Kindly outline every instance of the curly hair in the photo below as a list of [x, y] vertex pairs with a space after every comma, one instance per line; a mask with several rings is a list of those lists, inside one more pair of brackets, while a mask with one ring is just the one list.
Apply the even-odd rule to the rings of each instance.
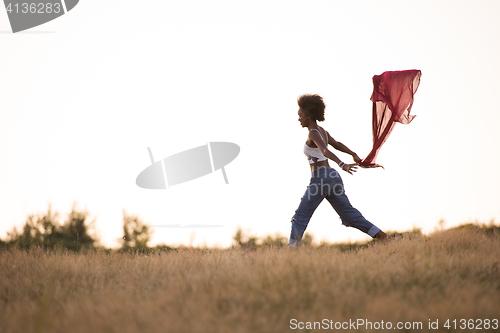
[[319, 121], [324, 121], [325, 119], [324, 115], [325, 111], [325, 105], [322, 97], [316, 94], [304, 94], [298, 98], [297, 102], [299, 106], [306, 114], [309, 118]]

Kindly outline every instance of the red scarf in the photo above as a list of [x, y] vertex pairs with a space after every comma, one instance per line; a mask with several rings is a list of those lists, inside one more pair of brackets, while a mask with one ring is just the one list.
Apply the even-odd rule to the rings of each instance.
[[372, 118], [373, 148], [366, 158], [359, 162], [360, 166], [366, 168], [382, 166], [374, 163], [381, 147], [389, 136], [396, 122], [404, 124], [409, 124], [416, 115], [410, 115], [411, 108], [413, 103], [413, 97], [416, 92], [420, 82], [421, 70], [406, 70], [404, 71], [387, 71], [380, 75], [373, 76], [374, 89], [371, 98], [373, 105]]

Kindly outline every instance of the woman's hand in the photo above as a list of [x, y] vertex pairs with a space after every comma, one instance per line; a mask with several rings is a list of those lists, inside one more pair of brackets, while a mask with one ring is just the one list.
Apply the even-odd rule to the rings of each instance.
[[357, 167], [358, 167], [356, 163], [352, 164], [343, 164], [342, 169], [343, 170], [347, 172], [352, 175], [354, 174], [351, 172], [356, 172]]
[[353, 159], [356, 163], [357, 165], [360, 161], [361, 163], [361, 158], [359, 158], [359, 157], [355, 152], [353, 156], [352, 154]]

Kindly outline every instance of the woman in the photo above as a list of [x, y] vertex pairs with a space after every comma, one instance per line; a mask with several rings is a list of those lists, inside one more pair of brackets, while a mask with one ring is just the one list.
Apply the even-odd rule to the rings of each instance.
[[[377, 227], [363, 217], [360, 212], [351, 205], [345, 193], [342, 180], [338, 172], [329, 166], [328, 159], [333, 160], [344, 171], [352, 175], [357, 170], [357, 162], [361, 161], [358, 155], [341, 143], [333, 139], [327, 131], [317, 125], [317, 121], [324, 121], [324, 115], [325, 105], [321, 96], [308, 94], [298, 97], [299, 108], [298, 112], [300, 125], [308, 128], [309, 134], [304, 147], [304, 152], [308, 158], [312, 173], [310, 183], [292, 219], [292, 225], [290, 239], [288, 246], [292, 248], [298, 248], [306, 228], [313, 213], [322, 200], [326, 198], [339, 215], [344, 225], [356, 228], [369, 235], [373, 238], [386, 239], [387, 235]], [[351, 155], [356, 163], [348, 164], [343, 162], [327, 148], [328, 144], [340, 151]]]

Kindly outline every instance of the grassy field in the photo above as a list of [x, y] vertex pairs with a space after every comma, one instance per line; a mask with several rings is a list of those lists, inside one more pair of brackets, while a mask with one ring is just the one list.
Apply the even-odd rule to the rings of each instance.
[[[251, 332], [331, 331], [343, 325], [349, 331], [370, 331], [368, 321], [381, 332], [390, 323], [393, 331], [429, 331], [429, 321], [438, 324], [438, 331], [454, 331], [454, 319], [458, 330], [463, 324], [460, 319], [474, 319], [472, 327], [482, 326], [482, 332], [491, 331], [495, 324], [493, 319], [500, 320], [500, 234], [476, 228], [462, 228], [453, 230], [439, 231], [427, 236], [415, 235], [386, 243], [374, 242], [358, 247], [304, 247], [297, 251], [275, 246], [259, 247], [251, 250], [239, 247], [231, 249], [178, 249], [145, 253], [102, 251], [75, 254], [67, 251], [48, 252], [39, 248], [27, 250], [13, 248], [0, 251], [0, 333], [17, 332]], [[449, 318], [451, 327], [447, 329], [444, 325]], [[361, 326], [346, 326], [350, 321]]]

